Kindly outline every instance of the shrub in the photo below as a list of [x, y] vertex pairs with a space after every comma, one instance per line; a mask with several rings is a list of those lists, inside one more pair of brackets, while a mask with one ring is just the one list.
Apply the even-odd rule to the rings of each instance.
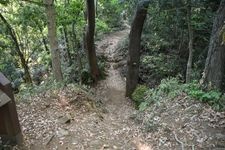
[[145, 98], [145, 92], [149, 89], [144, 85], [139, 85], [135, 90], [132, 95], [132, 98], [138, 107], [142, 102], [146, 101], [145, 100], [144, 96]]
[[41, 82], [41, 84], [37, 86], [38, 85], [26, 84], [21, 84], [20, 88], [19, 89], [20, 92], [15, 96], [19, 97], [17, 98], [26, 102], [32, 96], [45, 92], [51, 90], [55, 90], [65, 86], [65, 83], [63, 82], [56, 82], [56, 80], [52, 77], [54, 76], [51, 76], [45, 80]]
[[150, 104], [155, 103], [160, 103], [160, 101], [167, 99], [172, 99], [178, 96], [182, 93], [186, 93], [190, 98], [193, 98], [202, 102], [205, 103], [209, 104], [214, 109], [218, 111], [223, 110], [224, 110], [225, 106], [225, 95], [224, 95], [220, 92], [216, 90], [205, 91], [200, 87], [202, 86], [195, 81], [189, 84], [181, 84], [177, 78], [166, 78], [168, 79], [163, 79], [158, 87], [154, 89], [148, 89], [144, 87], [139, 86], [135, 91], [133, 95], [133, 99], [137, 102], [139, 110], [145, 110]]
[[166, 78], [168, 79], [163, 79], [158, 87], [159, 90], [163, 92], [162, 93], [166, 94], [170, 97], [173, 98], [177, 96], [182, 92], [183, 92], [183, 87], [181, 83], [178, 82], [180, 81], [176, 78]]
[[[107, 58], [104, 56], [98, 56], [98, 68], [100, 72], [100, 75], [99, 80], [105, 79], [105, 78], [107, 75], [107, 70], [106, 72], [107, 64]], [[92, 85], [94, 81], [94, 80], [89, 70], [89, 66], [87, 65], [82, 69], [81, 74], [81, 83], [87, 85]]]
[[185, 91], [189, 96], [202, 102], [207, 103], [211, 106], [216, 110], [223, 110], [225, 107], [225, 96], [219, 91], [214, 89], [214, 90], [205, 91], [201, 89], [201, 87], [195, 80], [194, 82], [186, 85]]
[[81, 73], [81, 83], [87, 85], [91, 85], [93, 83], [93, 79], [89, 71], [87, 70], [89, 69], [83, 69]]
[[139, 110], [143, 111], [144, 110], [151, 104], [154, 103], [158, 103], [164, 99], [173, 98], [179, 95], [183, 90], [182, 84], [180, 84], [177, 78], [167, 78], [169, 79], [164, 79], [162, 80], [160, 85], [157, 88], [151, 89], [146, 90], [144, 99], [138, 106]]
[[[160, 85], [159, 84], [162, 79], [169, 77], [167, 76], [173, 76], [179, 73], [182, 73], [182, 68], [183, 70], [182, 64], [184, 63], [180, 62], [183, 60], [178, 59], [176, 55], [171, 53], [170, 55], [164, 54], [157, 52], [151, 52], [153, 53], [147, 52], [147, 54], [143, 53], [145, 54], [141, 57], [140, 68], [140, 77], [143, 82], [150, 83], [150, 86]], [[177, 61], [177, 60], [180, 60], [178, 64]]]

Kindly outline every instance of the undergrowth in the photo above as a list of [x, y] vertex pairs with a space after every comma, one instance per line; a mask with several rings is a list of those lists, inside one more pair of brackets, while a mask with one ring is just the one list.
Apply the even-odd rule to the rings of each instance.
[[[99, 80], [103, 80], [105, 79], [107, 75], [106, 71], [107, 67], [107, 62], [106, 64], [107, 58], [104, 56], [98, 56], [98, 68], [100, 73]], [[90, 67], [88, 66], [86, 66], [86, 67], [82, 69], [81, 74], [81, 79], [80, 79], [82, 84], [88, 85], [92, 85], [94, 83], [94, 79], [92, 77], [90, 72], [88, 68]]]
[[143, 111], [144, 110], [154, 103], [159, 103], [164, 100], [169, 99], [173, 99], [178, 96], [184, 93], [190, 98], [195, 99], [201, 102], [209, 104], [212, 108], [218, 111], [221, 111], [225, 109], [225, 95], [222, 93], [216, 90], [205, 91], [202, 89], [200, 84], [199, 84], [195, 81], [189, 84], [185, 84], [178, 82], [180, 81], [176, 78], [169, 78], [161, 80], [160, 86], [153, 89], [149, 89], [146, 87], [142, 85], [138, 86], [132, 96], [132, 98], [135, 102], [139, 110]]
[[88, 93], [90, 88], [90, 86], [86, 85], [82, 85], [74, 83], [69, 84], [65, 81], [61, 82], [57, 82], [52, 78], [54, 77], [50, 77], [44, 81], [39, 85], [34, 85], [22, 84], [20, 87], [20, 92], [17, 94], [16, 95], [17, 99], [22, 100], [25, 102], [31, 97], [48, 91], [53, 91], [67, 87], [78, 90], [81, 90]]

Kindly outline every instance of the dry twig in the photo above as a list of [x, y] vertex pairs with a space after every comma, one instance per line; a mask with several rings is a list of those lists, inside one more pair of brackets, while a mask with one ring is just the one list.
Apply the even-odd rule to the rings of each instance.
[[178, 139], [177, 134], [176, 136], [175, 130], [173, 133], [175, 137], [175, 139], [180, 145], [181, 143], [181, 150], [184, 150], [184, 143]]

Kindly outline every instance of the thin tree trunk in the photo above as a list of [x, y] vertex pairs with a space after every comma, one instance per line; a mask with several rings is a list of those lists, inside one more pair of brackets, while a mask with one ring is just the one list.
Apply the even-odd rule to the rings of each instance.
[[4, 17], [0, 12], [0, 17], [7, 27], [9, 31], [11, 37], [15, 45], [15, 49], [17, 53], [19, 56], [21, 63], [22, 67], [24, 70], [24, 79], [25, 83], [32, 83], [31, 75], [30, 74], [28, 65], [26, 60], [20, 48], [16, 35], [14, 30]]
[[208, 53], [205, 65], [205, 67], [202, 79], [203, 79], [203, 83], [210, 88], [217, 88], [221, 89], [224, 77], [225, 69], [225, 45], [223, 42], [221, 31], [224, 25], [225, 19], [225, 0], [222, 0], [218, 9], [217, 12], [216, 16], [214, 20], [213, 27], [210, 40]]
[[87, 8], [86, 8], [83, 15], [84, 15], [85, 25], [83, 28], [83, 33], [82, 44], [82, 48], [86, 54], [87, 56], [88, 54], [86, 44], [86, 38], [87, 24]]
[[95, 5], [94, 0], [88, 0], [86, 1], [87, 7], [87, 16], [88, 26], [86, 32], [86, 46], [88, 53], [88, 58], [90, 70], [91, 75], [95, 83], [98, 81], [100, 74], [99, 69], [97, 63], [97, 58], [95, 48], [94, 42], [95, 24]]
[[191, 81], [192, 69], [193, 53], [193, 32], [191, 24], [191, 14], [192, 16], [191, 10], [191, 6], [190, 1], [187, 7], [187, 20], [188, 26], [189, 42], [188, 46], [189, 50], [189, 55], [187, 64], [186, 77], [186, 83], [189, 83]]
[[76, 54], [77, 61], [78, 63], [79, 75], [80, 83], [83, 81], [81, 79], [83, 78], [81, 76], [83, 67], [82, 62], [81, 56], [79, 52], [79, 49], [80, 51], [78, 44], [79, 46], [79, 42], [77, 42], [77, 40], [75, 30], [75, 22], [72, 23], [72, 28], [73, 42], [73, 47]]
[[136, 13], [134, 17], [134, 19], [131, 26], [130, 37], [129, 46], [128, 59], [127, 63], [128, 67], [126, 83], [126, 95], [127, 97], [131, 97], [132, 94], [136, 87], [138, 83], [139, 73], [140, 55], [140, 50], [141, 36], [144, 23], [145, 19], [147, 15], [147, 11], [150, 1], [144, 0], [138, 4]]
[[43, 34], [42, 35], [42, 41], [44, 45], [45, 49], [45, 51], [49, 53], [49, 49], [47, 45], [47, 42]]
[[98, 0], [95, 0], [95, 13], [97, 17], [98, 14]]
[[63, 26], [64, 37], [65, 39], [66, 44], [66, 48], [67, 52], [69, 65], [73, 64], [72, 63], [72, 60], [70, 50], [69, 40], [67, 31], [67, 27], [65, 26]]
[[42, 27], [39, 25], [36, 26], [38, 27], [42, 37], [42, 41], [44, 45], [45, 50], [48, 52], [49, 52], [49, 49], [47, 45], [47, 42], [44, 35]]
[[54, 0], [44, 0], [44, 1], [46, 5], [46, 12], [48, 24], [47, 23], [48, 31], [48, 35], [51, 51], [52, 64], [53, 74], [54, 78], [58, 81], [62, 81], [63, 79], [61, 68], [60, 56], [60, 52], [59, 50], [57, 38], [56, 23], [56, 14], [54, 4]]

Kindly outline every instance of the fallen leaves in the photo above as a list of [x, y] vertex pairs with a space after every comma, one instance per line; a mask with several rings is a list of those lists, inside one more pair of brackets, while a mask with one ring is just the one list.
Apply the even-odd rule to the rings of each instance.
[[[225, 145], [224, 140], [220, 139], [220, 140], [216, 139], [218, 138], [217, 133], [221, 133], [223, 138], [225, 131], [224, 125], [225, 121], [225, 112], [217, 112], [212, 109], [207, 105], [188, 98], [183, 95], [176, 98], [172, 100], [163, 100], [163, 101], [153, 105], [146, 111], [140, 114], [139, 114], [138, 118], [142, 118], [141, 124], [144, 124], [145, 128], [151, 128], [150, 132], [148, 133], [150, 138], [148, 140], [149, 142], [154, 143], [153, 149], [188, 149], [186, 148], [192, 149], [193, 147], [196, 149], [213, 149], [219, 147], [223, 147], [225, 150]], [[162, 139], [166, 136], [166, 140]]]
[[40, 145], [37, 143], [45, 143], [43, 145], [48, 145], [55, 137], [56, 134], [58, 138], [62, 138], [69, 135], [69, 131], [64, 126], [69, 124], [74, 120], [74, 116], [78, 115], [77, 111], [82, 110], [82, 112], [88, 112], [90, 109], [89, 107], [92, 107], [91, 109], [95, 109], [91, 105], [94, 105], [95, 101], [90, 98], [88, 93], [78, 88], [73, 87], [69, 86], [67, 88], [63, 88], [56, 90], [49, 90], [39, 94], [33, 96], [29, 98], [26, 102], [21, 100], [18, 101], [17, 105], [19, 117], [26, 143], [30, 149], [33, 144]]

